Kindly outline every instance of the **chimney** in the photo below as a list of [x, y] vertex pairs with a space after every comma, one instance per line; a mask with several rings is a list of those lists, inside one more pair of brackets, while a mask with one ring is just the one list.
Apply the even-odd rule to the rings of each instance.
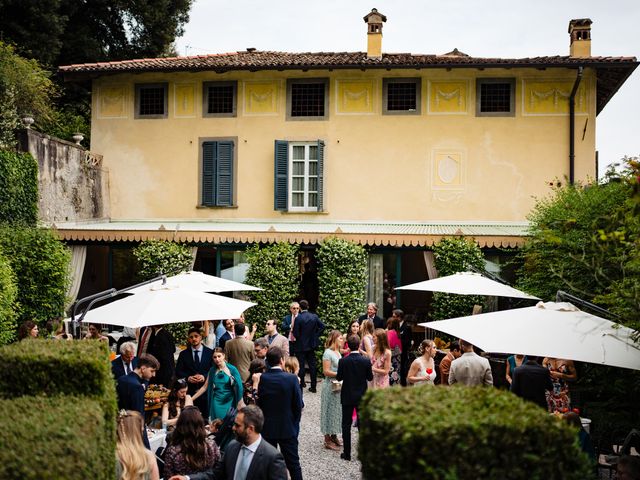
[[378, 59], [382, 57], [382, 32], [383, 22], [386, 22], [387, 18], [382, 14], [378, 12], [376, 8], [373, 8], [371, 12], [363, 18], [367, 25], [367, 58], [374, 58]]
[[591, 57], [591, 27], [592, 21], [587, 18], [583, 19], [574, 19], [569, 22], [568, 32], [570, 35], [570, 57]]

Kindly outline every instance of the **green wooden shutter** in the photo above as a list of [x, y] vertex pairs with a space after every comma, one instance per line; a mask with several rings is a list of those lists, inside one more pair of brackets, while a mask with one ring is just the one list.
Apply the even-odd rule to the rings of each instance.
[[233, 206], [233, 181], [234, 145], [233, 141], [219, 141], [217, 144], [217, 162], [215, 172], [215, 204], [218, 206]]
[[217, 153], [217, 142], [203, 142], [202, 147], [202, 196], [201, 203], [205, 206], [211, 206], [215, 205], [214, 191], [215, 185], [214, 175]]
[[324, 211], [323, 199], [324, 185], [324, 149], [325, 145], [323, 140], [318, 140], [318, 166], [317, 164], [318, 172], [318, 211]]
[[274, 209], [277, 210], [284, 211], [288, 210], [288, 147], [289, 143], [288, 141], [276, 140], [275, 143], [274, 166]]

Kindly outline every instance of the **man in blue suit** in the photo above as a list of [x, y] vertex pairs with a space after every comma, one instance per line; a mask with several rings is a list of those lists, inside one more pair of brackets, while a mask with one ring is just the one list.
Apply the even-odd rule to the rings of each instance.
[[[155, 375], [160, 366], [159, 361], [152, 355], [146, 354], [139, 357], [137, 367], [127, 375], [123, 376], [118, 379], [116, 387], [118, 399], [118, 408], [120, 409], [137, 411], [145, 418], [144, 402], [145, 390], [148, 383]], [[143, 428], [142, 436], [145, 446], [149, 449], [149, 443], [145, 428]]]
[[[212, 364], [213, 350], [205, 346], [202, 342], [202, 334], [199, 328], [193, 326], [188, 332], [188, 339], [190, 347], [180, 352], [176, 366], [176, 377], [186, 379], [188, 387], [188, 394], [193, 395], [204, 383]], [[193, 402], [201, 412], [204, 418], [208, 417], [209, 413], [208, 400], [207, 395], [202, 395]]]
[[117, 380], [122, 376], [127, 375], [137, 367], [137, 358], [135, 357], [136, 345], [132, 342], [125, 342], [120, 347], [120, 355], [111, 362], [113, 376]]
[[298, 380], [295, 375], [283, 371], [284, 363], [284, 353], [279, 347], [273, 347], [268, 350], [266, 360], [268, 365], [273, 365], [270, 369], [263, 373], [259, 381], [257, 403], [264, 413], [265, 420], [262, 432], [264, 439], [277, 448], [279, 446], [289, 472], [291, 480], [302, 480], [302, 474], [298, 452], [298, 439], [299, 427], [303, 405], [301, 392]]
[[367, 381], [373, 381], [371, 361], [359, 353], [360, 338], [356, 335], [348, 336], [347, 342], [350, 350], [349, 355], [340, 359], [338, 365], [336, 379], [343, 382], [341, 390], [342, 418], [343, 453], [341, 454], [341, 458], [348, 461], [351, 461], [351, 431], [352, 415], [354, 408], [358, 411], [360, 401], [366, 392], [367, 388]]
[[315, 351], [318, 346], [320, 333], [324, 330], [325, 326], [316, 314], [308, 311], [309, 305], [306, 300], [300, 300], [301, 313], [296, 318], [292, 329], [292, 333], [296, 340], [294, 354], [298, 359], [300, 366], [299, 374], [301, 387], [305, 387], [305, 363], [309, 364], [311, 383], [309, 392], [316, 393], [317, 373]]

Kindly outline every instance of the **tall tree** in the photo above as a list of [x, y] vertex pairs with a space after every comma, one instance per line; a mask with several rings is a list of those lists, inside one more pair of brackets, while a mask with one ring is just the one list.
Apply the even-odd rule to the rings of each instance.
[[67, 64], [161, 56], [169, 52], [175, 39], [182, 35], [184, 26], [189, 18], [189, 11], [193, 0], [93, 0], [89, 2], [73, 0], [0, 0], [0, 38], [15, 45], [20, 54], [32, 58], [49, 67], [55, 67]]

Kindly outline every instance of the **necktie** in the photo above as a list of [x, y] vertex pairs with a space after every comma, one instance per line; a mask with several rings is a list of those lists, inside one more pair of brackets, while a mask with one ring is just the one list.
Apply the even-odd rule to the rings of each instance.
[[194, 350], [194, 362], [197, 368], [199, 365], [200, 361], [199, 356], [199, 352], [198, 350]]
[[242, 445], [241, 454], [242, 456], [234, 477], [234, 480], [246, 480], [247, 475], [250, 463], [249, 461], [250, 457], [250, 450], [246, 447]]
[[128, 375], [130, 371], [129, 364], [125, 362], [124, 365], [125, 371], [125, 375]]
[[141, 340], [139, 349], [138, 356], [140, 356], [147, 353], [147, 351], [149, 344], [150, 337], [152, 332], [152, 328], [148, 327], [145, 330], [145, 331]]
[[293, 329], [295, 321], [296, 316], [294, 315], [292, 315], [291, 324], [290, 326], [289, 341], [295, 341], [295, 337], [293, 335]]

